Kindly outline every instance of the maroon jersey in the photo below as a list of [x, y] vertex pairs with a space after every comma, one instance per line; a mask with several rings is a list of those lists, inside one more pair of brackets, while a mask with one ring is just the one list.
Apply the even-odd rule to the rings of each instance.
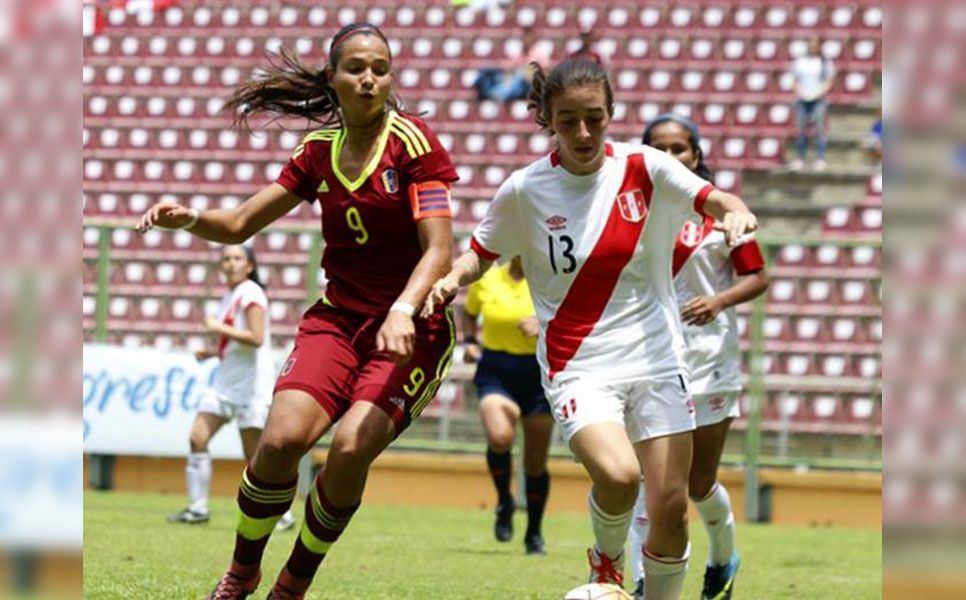
[[338, 157], [346, 136], [345, 129], [325, 129], [309, 133], [295, 151], [276, 182], [309, 202], [320, 201], [322, 210], [322, 232], [326, 247], [321, 262], [329, 282], [324, 293], [324, 301], [334, 306], [373, 316], [385, 313], [402, 291], [423, 254], [416, 227], [418, 218], [449, 215], [447, 191], [417, 189], [415, 185], [442, 181], [447, 185], [459, 179], [448, 153], [441, 145], [435, 135], [420, 118], [391, 111], [388, 115], [373, 157], [355, 181], [350, 181], [338, 168]]

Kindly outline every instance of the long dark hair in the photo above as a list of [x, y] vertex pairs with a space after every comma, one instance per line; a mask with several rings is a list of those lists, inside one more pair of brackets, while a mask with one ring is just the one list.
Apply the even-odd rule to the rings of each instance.
[[612, 87], [606, 71], [598, 62], [582, 58], [570, 58], [556, 65], [547, 74], [537, 62], [529, 63], [534, 73], [528, 98], [528, 109], [534, 111], [535, 122], [542, 128], [552, 132], [551, 102], [554, 96], [569, 88], [593, 84], [604, 85], [608, 115], [614, 115], [614, 104]]
[[254, 246], [249, 244], [245, 244], [241, 246], [245, 253], [248, 260], [252, 267], [252, 270], [247, 278], [266, 290], [266, 285], [261, 280], [259, 273], [257, 260], [254, 248]]
[[[338, 99], [328, 79], [325, 68], [317, 69], [303, 63], [293, 51], [283, 47], [279, 52], [268, 54], [269, 65], [261, 75], [236, 89], [225, 104], [225, 110], [233, 110], [235, 125], [248, 126], [248, 118], [261, 113], [272, 116], [272, 121], [287, 116], [304, 118], [311, 123], [320, 124], [324, 127], [341, 123]], [[357, 22], [342, 27], [333, 38], [330, 45], [327, 66], [334, 72], [341, 56], [344, 42], [355, 35], [374, 35], [379, 37], [391, 51], [387, 38], [376, 26], [366, 22]], [[397, 110], [401, 110], [402, 101], [392, 90], [386, 104]]]
[[647, 126], [644, 131], [642, 138], [642, 143], [646, 145], [651, 145], [653, 132], [656, 127], [667, 122], [673, 122], [678, 124], [688, 131], [688, 138], [692, 150], [698, 158], [698, 164], [692, 171], [701, 178], [713, 183], [714, 177], [713, 173], [707, 165], [705, 159], [700, 143], [700, 135], [697, 124], [689, 118], [675, 113], [664, 113], [654, 118]]

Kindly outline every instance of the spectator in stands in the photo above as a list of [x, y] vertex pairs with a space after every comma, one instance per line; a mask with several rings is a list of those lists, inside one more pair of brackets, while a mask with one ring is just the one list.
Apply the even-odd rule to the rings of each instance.
[[[255, 254], [252, 246], [226, 245], [221, 253], [220, 268], [229, 288], [222, 298], [216, 315], [205, 317], [204, 325], [215, 343], [211, 348], [199, 350], [194, 354], [199, 361], [217, 357], [220, 361], [211, 385], [204, 393], [189, 435], [190, 452], [185, 472], [190, 506], [168, 517], [169, 522], [194, 524], [209, 522], [208, 503], [212, 466], [208, 445], [213, 436], [230, 420], [236, 419], [246, 460], [251, 461], [268, 415], [275, 375], [271, 348], [267, 298], [258, 274]], [[288, 529], [294, 526], [294, 518], [290, 509], [276, 525], [276, 529]]]
[[595, 36], [593, 28], [588, 26], [581, 29], [580, 34], [580, 38], [581, 46], [574, 52], [570, 56], [570, 58], [584, 58], [598, 63], [603, 65], [603, 60], [599, 53], [594, 50]]
[[796, 150], [797, 155], [790, 165], [790, 169], [796, 171], [803, 168], [807, 150], [808, 132], [810, 127], [816, 144], [816, 159], [813, 167], [818, 171], [824, 170], [827, 166], [825, 159], [827, 138], [825, 118], [828, 104], [826, 98], [834, 82], [835, 70], [832, 61], [822, 55], [821, 42], [816, 35], [809, 40], [806, 53], [795, 60], [792, 67], [795, 94], [797, 99], [795, 105], [798, 133]]
[[[463, 314], [463, 330], [466, 349], [464, 360], [469, 363], [479, 362], [474, 380], [480, 400], [479, 409], [487, 438], [487, 464], [498, 495], [494, 532], [498, 541], [505, 542], [512, 537], [515, 502], [510, 490], [512, 467], [512, 450], [518, 422], [522, 421], [524, 433], [524, 468], [528, 523], [524, 541], [527, 554], [546, 554], [541, 525], [550, 482], [546, 464], [553, 425], [550, 407], [543, 393], [539, 365], [535, 356], [538, 325], [520, 257], [515, 257], [505, 265], [492, 268], [469, 288]], [[482, 340], [477, 340], [477, 320], [482, 317]]]
[[[740, 337], [735, 306], [759, 296], [768, 286], [762, 253], [751, 235], [745, 236], [733, 247], [727, 246], [722, 232], [714, 230], [714, 218], [706, 216], [699, 222], [687, 221], [676, 239], [672, 267], [675, 291], [680, 308], [687, 351], [685, 355], [692, 379], [691, 388], [696, 414], [692, 460], [689, 477], [689, 495], [703, 521], [710, 540], [710, 554], [705, 574], [702, 598], [729, 598], [739, 564], [735, 540], [735, 521], [728, 492], [716, 478], [726, 436], [733, 418], [739, 415], [738, 398], [742, 388]], [[672, 113], [665, 113], [654, 118], [644, 131], [642, 142], [673, 156], [698, 176], [713, 182], [713, 176], [703, 158], [698, 127], [691, 119]], [[637, 583], [634, 600], [643, 600], [645, 584], [642, 568], [642, 546], [647, 540], [649, 525], [644, 481], [641, 486], [630, 536], [634, 578]]]
[[591, 582], [623, 585], [624, 549], [642, 474], [649, 484], [648, 509], [653, 523], [644, 557], [648, 600], [675, 600], [680, 597], [690, 554], [687, 525], [687, 485], [695, 423], [689, 388], [683, 336], [671, 275], [674, 240], [692, 212], [717, 218], [712, 228], [723, 231], [728, 247], [757, 228], [757, 220], [738, 197], [718, 190], [665, 153], [649, 147], [607, 141], [607, 131], [614, 114], [613, 91], [605, 68], [591, 60], [567, 59], [547, 72], [537, 69], [529, 105], [539, 126], [555, 135], [556, 150], [512, 174], [499, 189], [471, 238], [471, 249], [454, 262], [452, 271], [434, 284], [423, 308], [425, 315], [453, 296], [461, 286], [477, 281], [498, 256], [521, 256], [541, 329], [537, 349], [546, 396], [571, 448], [594, 482], [588, 500], [595, 545], [587, 550]]
[[881, 108], [877, 110], [876, 118], [868, 132], [862, 143], [862, 148], [867, 159], [874, 165], [880, 165], [882, 162], [883, 148], [882, 143], [882, 113]]
[[488, 99], [503, 102], [525, 99], [529, 93], [533, 74], [533, 64], [546, 65], [549, 61], [549, 57], [537, 41], [533, 29], [528, 27], [523, 29], [520, 48], [514, 51], [504, 68], [485, 68], [481, 69], [473, 85], [476, 89], [480, 100]]
[[392, 58], [388, 41], [376, 26], [357, 22], [340, 29], [331, 40], [327, 64], [321, 69], [304, 65], [295, 53], [286, 49], [264, 74], [238, 88], [225, 105], [245, 123], [251, 115], [305, 119], [325, 127], [306, 135], [277, 179], [234, 209], [198, 211], [167, 202], [150, 207], [137, 226], [143, 232], [154, 226], [187, 230], [198, 237], [222, 243], [239, 243], [295, 209], [303, 201], [320, 203], [326, 249], [321, 263], [329, 280], [320, 300], [303, 315], [293, 350], [277, 379], [271, 412], [253, 458], [243, 476], [238, 495], [239, 513], [233, 560], [209, 600], [245, 599], [258, 588], [262, 555], [274, 526], [294, 501], [298, 461], [338, 421], [324, 465], [309, 494], [303, 525], [291, 554], [268, 596], [272, 600], [303, 598], [317, 570], [358, 509], [371, 462], [418, 416], [433, 397], [448, 367], [455, 339], [451, 309], [443, 307], [424, 318], [415, 319], [415, 307], [421, 304], [433, 282], [448, 271], [453, 245], [449, 186], [458, 177], [449, 156], [429, 127], [418, 117], [402, 113], [393, 90]]

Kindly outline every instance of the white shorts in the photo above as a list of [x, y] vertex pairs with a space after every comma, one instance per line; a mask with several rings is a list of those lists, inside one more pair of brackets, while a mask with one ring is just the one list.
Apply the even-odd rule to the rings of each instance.
[[562, 428], [568, 442], [577, 431], [590, 424], [600, 422], [613, 422], [624, 426], [631, 441], [635, 442], [692, 430], [696, 427], [694, 406], [684, 378], [678, 375], [663, 379], [610, 383], [590, 380], [582, 377], [565, 378], [563, 383], [546, 390], [555, 420]]
[[735, 418], [740, 416], [740, 406], [738, 400], [740, 395], [738, 391], [704, 394], [697, 394], [693, 396], [696, 413], [696, 427], [702, 427], [717, 424], [730, 417]]
[[227, 401], [224, 397], [209, 389], [203, 393], [199, 405], [198, 411], [213, 414], [228, 420], [236, 419], [238, 429], [246, 429], [250, 428], [263, 429], [267, 420], [270, 404], [253, 404], [245, 405], [237, 404]]

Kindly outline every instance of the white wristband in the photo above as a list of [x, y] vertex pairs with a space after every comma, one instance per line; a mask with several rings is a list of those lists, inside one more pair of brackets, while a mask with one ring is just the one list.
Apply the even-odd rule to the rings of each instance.
[[189, 230], [193, 228], [197, 224], [200, 217], [200, 211], [195, 208], [190, 208], [189, 210], [191, 218], [188, 223], [187, 223], [179, 229], [185, 230]]
[[411, 317], [415, 314], [416, 308], [411, 304], [404, 302], [397, 301], [390, 307], [389, 312], [401, 312], [406, 314]]

